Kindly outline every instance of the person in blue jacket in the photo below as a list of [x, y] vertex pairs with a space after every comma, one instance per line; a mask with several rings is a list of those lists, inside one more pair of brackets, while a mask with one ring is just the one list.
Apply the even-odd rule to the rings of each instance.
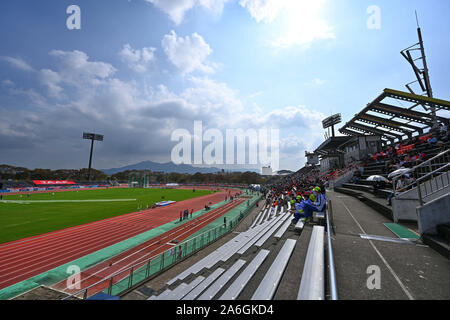
[[302, 221], [306, 222], [310, 222], [309, 221], [312, 216], [313, 211], [317, 211], [317, 208], [312, 205], [312, 202], [316, 200], [315, 196], [312, 193], [310, 196], [304, 195], [304, 198], [297, 199], [297, 201], [295, 204], [295, 208], [294, 219], [292, 219], [292, 224], [297, 224], [298, 220], [301, 219], [305, 219]]
[[319, 187], [315, 187], [312, 191], [316, 199], [313, 204], [316, 208], [315, 212], [324, 212], [326, 208], [326, 205], [327, 201], [326, 196], [322, 193], [321, 192], [321, 188]]
[[317, 207], [314, 204], [316, 200], [316, 196], [313, 194], [308, 194], [310, 195], [305, 195], [304, 203], [303, 206], [305, 214], [305, 218], [304, 222], [309, 222], [309, 221], [312, 217], [314, 211], [317, 211]]

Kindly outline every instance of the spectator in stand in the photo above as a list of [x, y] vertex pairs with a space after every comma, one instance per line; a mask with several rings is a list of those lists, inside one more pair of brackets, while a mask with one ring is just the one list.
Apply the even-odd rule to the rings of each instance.
[[397, 181], [396, 186], [395, 193], [393, 192], [388, 196], [387, 201], [387, 205], [390, 206], [392, 205], [392, 198], [402, 192], [406, 190], [405, 188], [407, 184], [407, 179], [406, 175], [402, 175]]
[[448, 142], [449, 138], [448, 128], [446, 124], [444, 123], [440, 123], [439, 128], [439, 140], [440, 140], [444, 142]]
[[326, 190], [321, 190], [324, 188], [316, 187], [315, 187], [312, 192], [314, 196], [316, 199], [313, 204], [316, 208], [317, 209], [312, 211], [323, 212], [324, 212], [326, 208], [326, 206], [327, 200], [325, 194], [322, 192]]
[[[312, 216], [312, 210], [316, 208], [311, 205], [311, 201], [307, 202], [308, 196], [307, 194], [304, 194], [304, 196], [298, 196], [295, 204], [295, 208], [294, 219], [292, 219], [292, 224], [297, 224], [300, 219], [302, 219], [304, 223], [309, 222], [309, 221]], [[315, 200], [315, 199], [314, 195], [311, 195], [313, 200]]]
[[408, 153], [404, 158], [405, 163], [404, 164], [405, 168], [412, 168], [413, 164], [413, 160], [410, 154]]
[[430, 137], [427, 141], [428, 144], [433, 146], [436, 145], [436, 144], [438, 141], [436, 137]]

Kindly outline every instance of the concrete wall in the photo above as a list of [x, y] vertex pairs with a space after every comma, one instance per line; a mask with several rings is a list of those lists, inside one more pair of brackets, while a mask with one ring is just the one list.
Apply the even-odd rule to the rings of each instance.
[[351, 180], [351, 179], [356, 171], [358, 171], [358, 169], [356, 169], [348, 172], [341, 177], [335, 180], [331, 180], [330, 183], [329, 187], [330, 189], [334, 189], [336, 187], [340, 187], [345, 183], [346, 183]]
[[424, 233], [437, 234], [436, 225], [442, 224], [450, 222], [450, 193], [446, 194], [428, 203], [421, 207], [417, 208], [418, 223], [420, 235]]

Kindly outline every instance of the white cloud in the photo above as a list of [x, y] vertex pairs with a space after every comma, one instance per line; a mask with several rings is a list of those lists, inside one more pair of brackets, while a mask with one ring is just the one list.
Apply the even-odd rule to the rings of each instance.
[[170, 16], [170, 17], [175, 24], [180, 24], [183, 20], [185, 13], [190, 10], [196, 6], [202, 7], [213, 12], [217, 14], [221, 14], [224, 6], [229, 0], [145, 0], [150, 3], [151, 3], [158, 8]]
[[206, 73], [213, 73], [215, 68], [214, 64], [205, 61], [208, 56], [212, 53], [212, 49], [199, 34], [194, 33], [190, 36], [182, 37], [178, 37], [173, 29], [169, 34], [165, 35], [162, 41], [162, 47], [170, 62], [178, 68], [183, 75], [193, 72], [197, 70]]
[[269, 0], [240, 0], [239, 4], [243, 7], [247, 9], [252, 17], [258, 22], [262, 21], [268, 23], [272, 22], [276, 18], [283, 7], [284, 0], [277, 0], [273, 1]]
[[40, 80], [43, 85], [47, 87], [50, 96], [53, 97], [57, 98], [61, 97], [61, 92], [62, 94], [63, 88], [58, 84], [60, 84], [62, 80], [59, 74], [49, 69], [44, 69], [40, 71], [39, 76]]
[[314, 78], [316, 79], [313, 79], [313, 83], [318, 86], [320, 86], [324, 84], [326, 82], [323, 80], [318, 78]]
[[263, 94], [265, 92], [261, 91], [257, 91], [259, 92], [256, 92], [252, 94], [248, 95], [250, 96], [248, 97], [252, 99]]
[[12, 66], [21, 70], [26, 71], [34, 71], [34, 69], [27, 63], [21, 59], [20, 58], [8, 57], [1, 56], [0, 59], [1, 60], [3, 60], [7, 62]]
[[271, 45], [278, 48], [287, 48], [294, 45], [307, 46], [317, 40], [335, 39], [333, 29], [321, 15], [327, 0], [240, 0], [239, 4], [248, 10], [250, 14], [257, 22], [272, 23], [277, 22], [276, 34], [275, 38], [271, 41]]
[[277, 108], [270, 112], [255, 114], [243, 114], [239, 121], [256, 128], [265, 127], [281, 128], [285, 129], [292, 128], [299, 128], [316, 129], [321, 126], [321, 122], [325, 117], [325, 115], [313, 109], [302, 105], [298, 106], [289, 106], [282, 108]]
[[14, 82], [8, 79], [6, 79], [2, 81], [2, 85], [6, 87], [13, 87], [15, 85]]
[[119, 53], [119, 55], [124, 62], [133, 70], [139, 73], [147, 72], [149, 64], [156, 60], [155, 54], [156, 48], [150, 47], [145, 47], [141, 49], [133, 49], [130, 44], [126, 44]]
[[305, 149], [306, 148], [305, 144], [303, 140], [297, 136], [291, 133], [287, 137], [283, 138], [280, 139], [280, 150], [281, 154], [287, 156], [298, 155], [302, 153]]
[[77, 50], [71, 51], [52, 50], [49, 54], [57, 59], [57, 70], [63, 82], [70, 83], [76, 85], [82, 84], [86, 81], [90, 83], [94, 83], [100, 79], [106, 79], [115, 73], [116, 69], [111, 64], [103, 62], [89, 61], [89, 58], [86, 53]]
[[[177, 93], [164, 85], [142, 88], [142, 83], [121, 80], [114, 76], [115, 69], [111, 64], [100, 61], [93, 61], [82, 51], [52, 51], [53, 65], [36, 73], [36, 79], [47, 89], [40, 92], [30, 89], [15, 88], [8, 81], [4, 83], [10, 95], [27, 97], [25, 99], [12, 99], [18, 102], [18, 106], [0, 106], [1, 113], [5, 115], [0, 121], [0, 148], [11, 151], [5, 161], [29, 158], [28, 154], [40, 154], [29, 161], [34, 165], [55, 166], [63, 165], [72, 167], [84, 162], [83, 147], [79, 134], [84, 130], [93, 130], [106, 136], [100, 147], [95, 166], [99, 168], [113, 167], [114, 162], [125, 159], [127, 163], [145, 160], [168, 161], [174, 143], [169, 139], [173, 130], [183, 128], [191, 131], [195, 120], [203, 121], [204, 129], [216, 128], [225, 133], [225, 129], [242, 129], [281, 128], [281, 166], [296, 169], [300, 162], [300, 151], [316, 142], [316, 135], [321, 136], [321, 121], [325, 116], [303, 106], [279, 108], [267, 113], [260, 107], [246, 106], [239, 96], [239, 92], [228, 85], [205, 76], [191, 76], [186, 79], [187, 86]], [[57, 97], [57, 102], [50, 99]]]

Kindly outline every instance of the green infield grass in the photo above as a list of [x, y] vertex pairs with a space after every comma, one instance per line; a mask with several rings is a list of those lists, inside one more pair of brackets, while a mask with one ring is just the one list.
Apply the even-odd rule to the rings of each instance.
[[[110, 189], [88, 190], [32, 194], [28, 197], [27, 195], [9, 195], [3, 196], [4, 202], [0, 201], [0, 243], [3, 243], [70, 227], [121, 215], [137, 211], [160, 201], [180, 201], [213, 193], [213, 191], [198, 190], [194, 192], [190, 189], [149, 189], [114, 188]], [[21, 203], [7, 202], [11, 200], [22, 201]]]

